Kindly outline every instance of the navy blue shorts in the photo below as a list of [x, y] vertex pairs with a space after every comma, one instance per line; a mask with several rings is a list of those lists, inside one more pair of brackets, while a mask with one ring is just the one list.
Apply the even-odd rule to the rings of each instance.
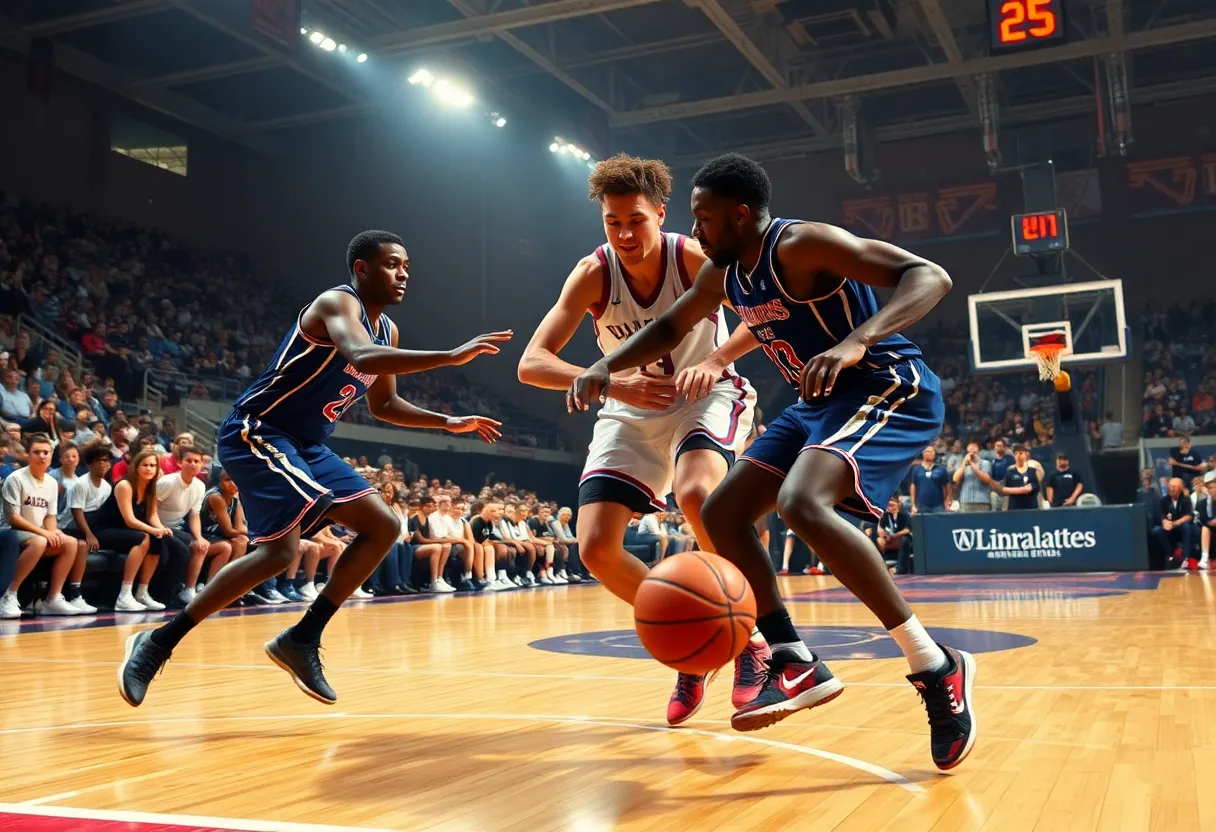
[[261, 543], [277, 539], [299, 525], [303, 537], [320, 527], [332, 504], [347, 502], [374, 491], [367, 481], [329, 448], [321, 444], [302, 444], [282, 431], [235, 409], [218, 428], [216, 441], [217, 455], [223, 468], [237, 485], [252, 543]]
[[870, 519], [879, 519], [914, 461], [940, 434], [944, 417], [944, 408], [939, 379], [920, 359], [911, 359], [883, 369], [850, 369], [841, 374], [831, 395], [823, 402], [800, 402], [786, 409], [740, 457], [785, 478], [798, 457], [805, 450], [820, 449], [835, 453], [850, 463], [854, 471], [856, 493], [838, 505], [841, 510]]

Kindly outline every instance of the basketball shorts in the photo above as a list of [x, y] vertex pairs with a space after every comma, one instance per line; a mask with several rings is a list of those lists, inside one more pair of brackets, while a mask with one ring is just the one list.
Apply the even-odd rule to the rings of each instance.
[[696, 449], [711, 449], [720, 453], [732, 464], [751, 430], [756, 394], [745, 378], [735, 376], [718, 382], [707, 396], [665, 412], [645, 411], [611, 402], [600, 411], [580, 481], [579, 506], [596, 502], [617, 502], [641, 514], [666, 510], [666, 496], [671, 492], [675, 462], [680, 454]]
[[237, 486], [249, 530], [250, 541], [254, 544], [273, 541], [299, 525], [302, 538], [319, 529], [332, 505], [350, 501], [374, 491], [367, 481], [331, 450], [322, 444], [302, 444], [282, 431], [256, 418], [234, 410], [218, 428], [216, 441], [217, 455], [222, 466]]
[[852, 466], [855, 482], [855, 493], [837, 505], [839, 509], [866, 519], [878, 519], [915, 460], [940, 434], [944, 417], [944, 406], [938, 377], [919, 359], [911, 359], [883, 369], [849, 369], [841, 374], [831, 395], [823, 402], [800, 402], [787, 408], [745, 452], [742, 458], [784, 478], [802, 452], [817, 449], [837, 454]]

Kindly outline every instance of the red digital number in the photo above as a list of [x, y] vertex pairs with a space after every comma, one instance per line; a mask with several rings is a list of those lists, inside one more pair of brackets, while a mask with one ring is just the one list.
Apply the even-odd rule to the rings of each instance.
[[1049, 214], [1043, 218], [1045, 229], [1044, 236], [1054, 239], [1059, 236], [1057, 218], [1056, 214]]
[[1023, 239], [1028, 240], [1035, 240], [1039, 238], [1036, 220], [1036, 217], [1027, 215], [1022, 218]]
[[357, 393], [357, 388], [353, 385], [347, 385], [338, 390], [342, 398], [326, 405], [323, 409], [323, 413], [330, 422], [335, 422], [352, 403]]
[[1030, 241], [1042, 239], [1053, 240], [1059, 238], [1059, 229], [1057, 215], [1053, 214], [1026, 215], [1021, 218], [1023, 240]]
[[798, 384], [804, 365], [798, 358], [794, 350], [788, 342], [781, 340], [777, 340], [761, 345], [765, 353], [778, 368], [789, 383]]
[[[1000, 6], [999, 40], [1003, 44], [1011, 44], [1025, 41], [1030, 37], [1041, 39], [1049, 37], [1057, 32], [1058, 24], [1057, 17], [1051, 8], [1053, 0], [1008, 0]], [[1036, 25], [1026, 28], [1021, 26], [1028, 21]]]

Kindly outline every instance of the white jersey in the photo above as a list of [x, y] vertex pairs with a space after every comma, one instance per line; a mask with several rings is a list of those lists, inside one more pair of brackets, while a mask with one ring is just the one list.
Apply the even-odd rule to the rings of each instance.
[[[597, 342], [602, 352], [607, 355], [615, 350], [627, 339], [645, 325], [669, 310], [676, 301], [693, 283], [684, 265], [683, 251], [687, 238], [679, 234], [665, 232], [662, 236], [662, 257], [665, 270], [650, 298], [640, 298], [626, 279], [621, 263], [610, 245], [606, 243], [596, 251], [602, 267], [605, 285], [595, 326]], [[720, 305], [715, 312], [696, 324], [675, 349], [657, 362], [628, 372], [643, 372], [652, 376], [673, 379], [681, 370], [695, 366], [708, 357], [725, 342], [729, 334]], [[606, 408], [628, 407], [609, 398]], [[735, 376], [734, 367], [729, 365], [724, 376], [728, 378]]]

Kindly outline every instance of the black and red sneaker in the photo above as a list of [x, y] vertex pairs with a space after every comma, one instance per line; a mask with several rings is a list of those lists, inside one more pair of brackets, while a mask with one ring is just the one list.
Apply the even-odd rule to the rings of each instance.
[[676, 685], [670, 698], [667, 713], [667, 721], [669, 725], [676, 726], [692, 718], [700, 709], [703, 704], [706, 688], [717, 674], [716, 670], [704, 675], [678, 673]]
[[762, 639], [758, 641], [750, 638], [748, 644], [739, 656], [735, 658], [734, 681], [732, 691], [732, 705], [736, 708], [740, 708], [750, 703], [761, 692], [766, 676], [767, 661], [771, 658], [771, 651], [767, 643]]
[[818, 657], [809, 662], [778, 652], [768, 659], [766, 675], [761, 690], [752, 701], [737, 710], [731, 718], [732, 728], [741, 731], [753, 731], [772, 725], [800, 710], [812, 708], [827, 703], [843, 692], [844, 684], [834, 677]]
[[940, 770], [949, 770], [960, 764], [972, 750], [977, 734], [977, 725], [972, 706], [972, 697], [976, 669], [975, 660], [970, 653], [939, 645], [947, 657], [948, 665], [939, 671], [927, 671], [906, 676], [920, 694], [927, 710], [931, 732], [931, 751], [934, 762]]

